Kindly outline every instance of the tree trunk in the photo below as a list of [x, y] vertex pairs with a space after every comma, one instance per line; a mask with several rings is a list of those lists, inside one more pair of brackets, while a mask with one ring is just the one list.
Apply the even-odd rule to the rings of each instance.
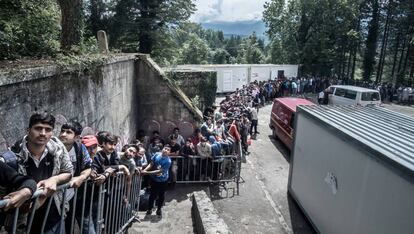
[[98, 3], [98, 0], [90, 0], [90, 14], [91, 14], [89, 18], [90, 22], [90, 29], [92, 33], [93, 36], [97, 38], [97, 32], [100, 30], [104, 30], [101, 28], [99, 28], [100, 15]]
[[157, 24], [161, 24], [159, 22], [155, 22], [157, 14], [156, 13], [158, 8], [160, 7], [161, 1], [156, 1], [140, 0], [141, 12], [141, 17], [137, 19], [140, 21], [139, 34], [139, 52], [141, 53], [150, 54], [152, 51], [154, 43], [152, 42], [154, 41], [153, 37], [152, 32], [156, 30]]
[[404, 64], [402, 70], [401, 69], [400, 74], [401, 82], [404, 83], [405, 83], [405, 78], [407, 67], [408, 61], [411, 54], [411, 44], [409, 44], [407, 50], [406, 55], [404, 60]]
[[384, 33], [383, 33], [381, 49], [379, 63], [378, 62], [376, 81], [377, 83], [381, 82], [382, 78], [382, 73], [384, 65], [385, 59], [387, 42], [389, 27], [389, 21], [391, 13], [391, 6], [392, 2], [391, 0], [388, 4], [387, 14], [384, 29]]
[[404, 54], [406, 43], [406, 37], [404, 37], [403, 44], [400, 57], [398, 64], [397, 73], [397, 83], [400, 84], [401, 84], [401, 71], [402, 65], [404, 58]]
[[[353, 42], [352, 55], [353, 59], [352, 64], [351, 74], [350, 78], [351, 80], [355, 80], [355, 74], [356, 64], [357, 54], [359, 46], [359, 40], [354, 40]], [[358, 18], [357, 24], [356, 26], [356, 30], [358, 33], [361, 29], [361, 14]], [[360, 13], [362, 8], [362, 3], [360, 6]]]
[[370, 22], [369, 21], [368, 33], [366, 43], [366, 50], [364, 55], [363, 66], [363, 80], [368, 81], [370, 80], [373, 73], [373, 69], [375, 64], [375, 59], [377, 44], [378, 37], [379, 19], [379, 0], [372, 0], [373, 5], [372, 14], [372, 18]]
[[410, 84], [408, 85], [413, 86], [414, 84], [414, 58], [411, 62], [411, 66], [409, 78]]
[[346, 78], [348, 80], [350, 79], [351, 65], [352, 60], [352, 56], [353, 48], [350, 48], [348, 55], [347, 67]]
[[396, 42], [395, 50], [393, 58], [393, 62], [391, 74], [392, 83], [394, 84], [396, 83], [395, 74], [395, 69], [397, 60], [398, 52], [400, 44], [400, 37], [401, 33], [399, 31], [396, 37], [396, 40], [395, 44]]
[[344, 79], [346, 67], [346, 60], [347, 62], [346, 54], [346, 50], [344, 45], [342, 50], [341, 69], [341, 74], [340, 76], [342, 80]]
[[83, 0], [58, 0], [59, 5], [61, 10], [61, 25], [62, 29], [61, 40], [61, 49], [64, 51], [71, 51], [72, 46], [81, 44], [83, 33], [84, 20], [83, 15]]

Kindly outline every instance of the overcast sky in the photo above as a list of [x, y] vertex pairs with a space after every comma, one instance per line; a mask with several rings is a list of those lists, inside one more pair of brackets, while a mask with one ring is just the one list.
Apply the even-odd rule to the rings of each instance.
[[261, 20], [263, 10], [263, 6], [266, 0], [194, 0], [197, 7], [197, 11], [191, 16], [190, 20], [194, 22], [202, 23], [207, 22], [222, 21], [229, 22], [251, 20]]

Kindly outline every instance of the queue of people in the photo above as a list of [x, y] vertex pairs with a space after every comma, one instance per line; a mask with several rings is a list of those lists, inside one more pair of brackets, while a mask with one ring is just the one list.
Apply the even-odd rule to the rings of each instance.
[[[75, 217], [79, 227], [83, 227], [82, 233], [95, 233], [98, 226], [97, 219], [98, 208], [97, 206], [99, 193], [91, 191], [91, 183], [96, 187], [108, 182], [109, 178], [114, 176], [118, 173], [123, 173], [127, 179], [123, 187], [129, 192], [131, 188], [131, 179], [133, 174], [148, 175], [151, 186], [151, 198], [148, 213], [152, 214], [153, 203], [158, 196], [157, 215], [162, 216], [161, 210], [171, 162], [169, 155], [171, 147], [167, 145], [163, 146], [162, 151], [154, 152], [148, 163], [142, 143], [138, 141], [122, 146], [120, 153], [116, 150], [119, 145], [119, 138], [110, 132], [101, 131], [94, 135], [88, 135], [81, 137], [82, 128], [79, 123], [71, 121], [62, 125], [58, 138], [54, 135], [55, 119], [53, 115], [46, 113], [34, 113], [30, 118], [26, 135], [12, 146], [8, 152], [1, 154], [0, 161], [1, 172], [0, 179], [0, 186], [3, 188], [1, 198], [7, 201], [3, 211], [21, 207], [17, 224], [18, 229], [26, 230], [29, 217], [23, 206], [34, 207], [34, 203], [30, 199], [36, 190], [43, 190], [37, 201], [34, 215], [31, 219], [30, 233], [60, 233], [61, 229], [66, 229], [66, 234], [72, 230], [70, 219], [62, 224], [62, 217]], [[0, 212], [0, 225], [10, 232], [12, 228], [10, 221], [10, 213]], [[79, 190], [86, 189], [86, 201], [82, 202], [82, 196], [75, 197], [74, 189], [78, 189], [78, 194], [84, 194]], [[57, 189], [59, 185], [68, 184], [70, 188], [63, 192]], [[90, 206], [92, 207], [92, 212], [85, 212], [84, 208]], [[127, 195], [123, 202], [128, 203]], [[81, 202], [72, 202], [76, 198]], [[89, 186], [83, 186], [87, 181]], [[111, 205], [105, 203], [105, 207]]]
[[307, 77], [294, 77], [290, 78], [282, 77], [267, 81], [260, 82], [256, 82], [260, 88], [261, 98], [262, 102], [273, 100], [275, 98], [289, 96], [299, 96], [307, 94], [316, 94], [321, 92], [332, 85], [349, 85], [361, 87], [378, 90], [379, 91], [383, 102], [395, 102], [404, 105], [412, 105], [414, 102], [414, 90], [412, 86], [400, 84], [393, 84], [389, 82], [378, 83], [359, 80], [343, 80], [338, 78], [306, 76]]

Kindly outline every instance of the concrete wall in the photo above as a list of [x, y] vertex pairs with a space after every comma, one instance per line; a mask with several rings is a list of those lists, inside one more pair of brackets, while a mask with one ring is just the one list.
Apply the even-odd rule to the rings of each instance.
[[177, 85], [169, 79], [161, 68], [150, 58], [146, 55], [139, 55], [136, 64], [137, 76], [136, 97], [138, 109], [137, 112], [137, 118], [138, 128], [143, 129], [148, 135], [154, 130], [159, 130], [161, 134], [165, 139], [171, 133], [174, 127], [179, 127], [182, 134], [185, 137], [190, 136], [195, 126], [199, 124], [202, 118], [202, 114], [200, 110], [192, 105], [190, 100]]
[[28, 126], [28, 119], [33, 112], [46, 110], [54, 114], [57, 120], [57, 125], [55, 129], [55, 135], [60, 131], [60, 126], [68, 120], [75, 120], [80, 122], [89, 132], [93, 133], [99, 130], [107, 130], [119, 135], [124, 143], [134, 139], [137, 129], [150, 126], [144, 121], [157, 122], [161, 126], [169, 127], [171, 123], [189, 128], [196, 124], [201, 115], [200, 111], [192, 106], [182, 92], [163, 78], [157, 65], [148, 57], [132, 54], [111, 58], [107, 63], [95, 71], [83, 72], [72, 70], [72, 72], [61, 72], [57, 66], [51, 66], [19, 70], [19, 71], [0, 72], [0, 152], [25, 134], [25, 130]]
[[135, 120], [135, 114], [133, 88], [135, 84], [134, 77], [135, 72], [134, 61], [134, 55], [112, 58], [107, 64], [91, 74], [75, 72], [61, 74], [56, 66], [41, 67], [21, 70], [16, 72], [0, 73], [0, 112], [2, 117], [0, 121], [0, 130], [1, 150], [23, 136], [28, 125], [28, 120], [33, 111], [49, 111], [57, 118], [57, 124], [55, 130], [55, 135], [59, 132], [61, 124], [69, 120], [77, 120], [84, 126], [90, 127], [94, 130], [107, 130], [119, 135], [126, 141], [134, 137], [136, 125]]
[[166, 71], [166, 73], [179, 87], [192, 101], [193, 104], [195, 104], [193, 100], [197, 95], [199, 98], [199, 102], [197, 106], [200, 110], [204, 110], [204, 108], [212, 105], [215, 101], [217, 89], [217, 72], [211, 71], [199, 71], [177, 70], [170, 71]]

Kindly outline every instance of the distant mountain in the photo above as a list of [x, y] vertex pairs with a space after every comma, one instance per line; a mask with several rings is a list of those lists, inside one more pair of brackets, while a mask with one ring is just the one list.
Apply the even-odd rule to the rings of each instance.
[[266, 29], [264, 22], [260, 20], [253, 20], [249, 21], [245, 21], [225, 22], [220, 22], [216, 21], [216, 22], [201, 23], [202, 27], [207, 29], [211, 29], [223, 31], [224, 35], [228, 36], [229, 35], [239, 35], [243, 37], [249, 36], [250, 35], [254, 32], [256, 32], [256, 35], [261, 38], [265, 38], [266, 37], [265, 33]]

